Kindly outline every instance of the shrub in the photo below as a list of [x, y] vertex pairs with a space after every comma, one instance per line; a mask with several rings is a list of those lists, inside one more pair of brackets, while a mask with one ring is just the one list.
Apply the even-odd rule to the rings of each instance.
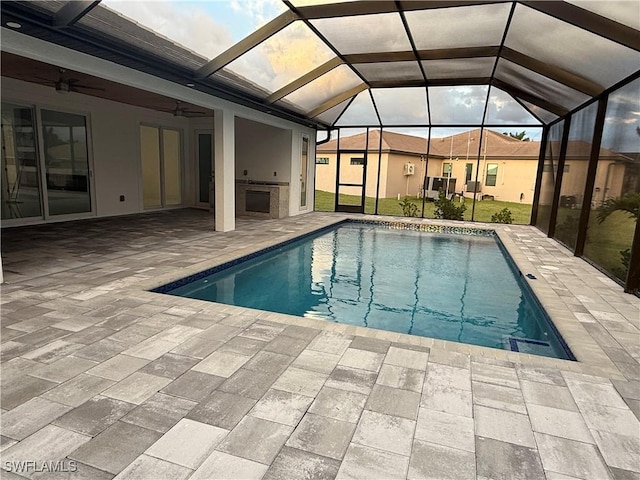
[[505, 207], [499, 212], [493, 214], [491, 218], [491, 222], [496, 223], [509, 224], [513, 223], [512, 213], [509, 209]]
[[402, 209], [404, 216], [409, 217], [418, 217], [418, 208], [416, 204], [410, 201], [409, 197], [404, 197], [402, 201], [398, 203]]
[[456, 220], [464, 220], [463, 215], [466, 209], [465, 204], [456, 205], [455, 202], [445, 197], [444, 191], [440, 191], [438, 199], [434, 201], [434, 207], [435, 205], [434, 214], [435, 218], [439, 219]]

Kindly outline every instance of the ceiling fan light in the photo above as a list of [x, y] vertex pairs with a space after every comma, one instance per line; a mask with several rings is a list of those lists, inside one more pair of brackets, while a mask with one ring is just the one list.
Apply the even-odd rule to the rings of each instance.
[[68, 83], [59, 81], [55, 83], [55, 89], [57, 93], [61, 94], [65, 94], [69, 93], [70, 89], [70, 87]]

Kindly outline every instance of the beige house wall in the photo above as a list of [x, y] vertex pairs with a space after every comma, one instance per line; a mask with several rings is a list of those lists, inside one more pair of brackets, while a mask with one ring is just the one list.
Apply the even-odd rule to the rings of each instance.
[[[416, 197], [421, 194], [422, 182], [424, 175], [425, 162], [420, 160], [420, 156], [414, 155], [393, 153], [387, 154], [388, 158], [387, 173], [385, 185], [386, 185], [384, 198], [394, 198], [408, 196]], [[405, 175], [405, 164], [413, 164], [414, 173], [411, 175]]]
[[[452, 178], [456, 178], [456, 192], [463, 193], [468, 197], [472, 197], [472, 193], [467, 193], [465, 183], [465, 164], [472, 163], [472, 182], [476, 179], [477, 160], [429, 158], [428, 163], [423, 161], [416, 155], [393, 153], [383, 153], [381, 159], [380, 198], [393, 198], [420, 195], [426, 168], [430, 177], [443, 175], [444, 163], [452, 163]], [[531, 204], [533, 200], [538, 159], [488, 159], [481, 159], [478, 180], [481, 184], [481, 191], [479, 195], [492, 195], [495, 200]], [[337, 162], [335, 153], [318, 152], [317, 157], [329, 158], [329, 165], [316, 165], [316, 189], [335, 193], [335, 179]], [[369, 153], [368, 158], [366, 196], [375, 198], [378, 161], [378, 153]], [[343, 168], [341, 182], [346, 183], [360, 182], [362, 167], [350, 165], [350, 158], [358, 154], [343, 154], [342, 159]], [[495, 186], [486, 186], [487, 164], [498, 163], [498, 172]], [[404, 176], [404, 167], [406, 163], [414, 164], [414, 175]], [[359, 188], [342, 188], [341, 193], [361, 194]], [[581, 168], [577, 165], [568, 169], [574, 169], [576, 177], [582, 177], [577, 170]], [[610, 174], [609, 183], [618, 177]], [[608, 189], [613, 190], [614, 185], [610, 185]], [[574, 191], [573, 185], [570, 191]]]
[[[329, 164], [316, 164], [316, 168], [315, 189], [335, 193], [336, 184], [337, 162], [337, 153], [317, 152], [316, 159], [323, 158], [329, 158]], [[360, 184], [362, 181], [363, 167], [359, 165], [351, 165], [351, 158], [363, 157], [356, 153], [342, 153], [341, 158], [341, 183], [355, 183]], [[368, 153], [367, 160], [366, 197], [376, 197], [376, 187], [378, 171], [378, 153]], [[386, 176], [387, 153], [382, 153], [382, 162], [380, 195], [382, 199], [384, 195], [384, 179]], [[361, 189], [357, 187], [341, 187], [340, 194], [361, 195]]]
[[[494, 159], [488, 158], [480, 160], [480, 170], [477, 178], [481, 185], [481, 190], [478, 196], [487, 195], [493, 196], [495, 200], [522, 203], [532, 204], [535, 186], [538, 159]], [[429, 159], [430, 166], [429, 170], [431, 173], [431, 163], [435, 164], [437, 176], [443, 176], [444, 163], [452, 163], [452, 173], [451, 177], [456, 179], [456, 192], [460, 193], [464, 192], [466, 197], [472, 197], [474, 193], [466, 192], [465, 179], [465, 167], [467, 163], [472, 164], [472, 172], [471, 181], [475, 181], [477, 169], [477, 159], [452, 159]], [[486, 186], [486, 180], [487, 168], [489, 164], [498, 164], [496, 186]]]

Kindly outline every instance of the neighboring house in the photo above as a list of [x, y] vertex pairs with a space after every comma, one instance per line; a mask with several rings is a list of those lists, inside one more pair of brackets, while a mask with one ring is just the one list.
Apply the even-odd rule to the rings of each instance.
[[[425, 138], [384, 131], [382, 137], [382, 147], [379, 156], [378, 149], [380, 143], [379, 130], [370, 131], [368, 142], [366, 196], [375, 197], [378, 171], [378, 157], [380, 157], [380, 198], [390, 198], [400, 196], [420, 196], [426, 169], [428, 177], [448, 177], [456, 180], [455, 191], [468, 197], [473, 197], [473, 182], [478, 182], [479, 188], [475, 189], [478, 196], [489, 195], [498, 200], [515, 202], [532, 203], [540, 148], [540, 142], [525, 142], [491, 130], [484, 130], [483, 143], [478, 160], [480, 128], [452, 136], [432, 139], [427, 159], [427, 142]], [[340, 139], [341, 163], [341, 183], [356, 183], [362, 174], [361, 158], [365, 155], [353, 152], [364, 151], [366, 133]], [[338, 139], [318, 146], [316, 157], [316, 189], [335, 192]], [[341, 189], [340, 193], [352, 193], [345, 189]]]
[[[376, 197], [379, 156], [381, 160], [379, 198], [391, 198], [401, 196], [421, 196], [425, 168], [429, 177], [448, 177], [456, 180], [454, 192], [472, 198], [475, 181], [479, 182], [476, 191], [478, 198], [489, 196], [496, 200], [531, 204], [533, 200], [540, 146], [539, 142], [521, 140], [490, 130], [484, 130], [478, 162], [480, 128], [456, 135], [432, 139], [427, 160], [427, 142], [425, 138], [384, 131], [380, 156], [377, 151], [380, 144], [379, 130], [370, 131], [368, 145], [366, 187], [366, 197]], [[640, 174], [636, 165], [628, 156], [601, 147], [592, 203], [594, 208], [609, 198], [615, 198], [635, 190]], [[591, 144], [583, 141], [569, 140], [564, 168], [560, 207], [578, 208], [582, 202]], [[361, 183], [366, 133], [340, 138], [341, 165], [341, 183]], [[334, 140], [318, 146], [316, 157], [316, 189], [335, 193], [336, 181], [338, 140]], [[558, 164], [548, 158], [544, 162], [542, 182], [552, 184]], [[340, 193], [359, 194], [356, 187], [341, 188]], [[553, 199], [541, 199], [545, 205]]]

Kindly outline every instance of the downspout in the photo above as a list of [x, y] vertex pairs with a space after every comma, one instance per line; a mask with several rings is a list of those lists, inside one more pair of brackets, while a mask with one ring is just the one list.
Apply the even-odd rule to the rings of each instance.
[[316, 146], [319, 145], [321, 145], [330, 141], [331, 139], [331, 130], [327, 129], [329, 130], [326, 130], [327, 136], [325, 139], [321, 140], [320, 141], [316, 140]]

